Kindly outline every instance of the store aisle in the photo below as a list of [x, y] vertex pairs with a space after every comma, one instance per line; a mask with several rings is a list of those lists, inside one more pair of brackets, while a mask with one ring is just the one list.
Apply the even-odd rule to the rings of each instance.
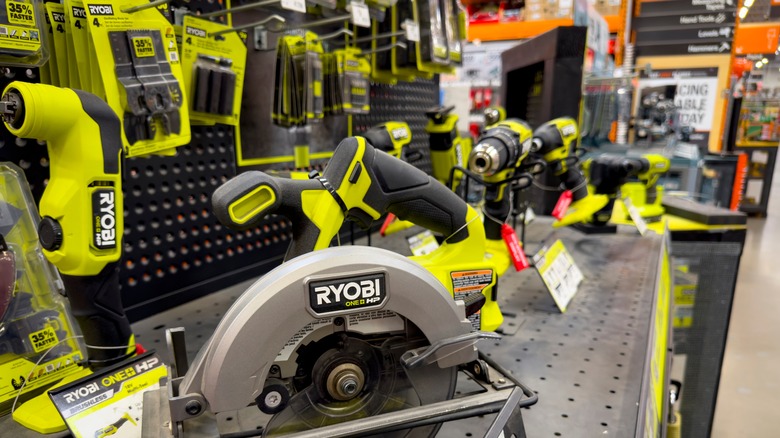
[[749, 219], [747, 239], [741, 262], [721, 378], [712, 436], [716, 438], [758, 438], [778, 436], [778, 407], [780, 403], [780, 262], [780, 173], [776, 167], [769, 205], [768, 217], [764, 219]]

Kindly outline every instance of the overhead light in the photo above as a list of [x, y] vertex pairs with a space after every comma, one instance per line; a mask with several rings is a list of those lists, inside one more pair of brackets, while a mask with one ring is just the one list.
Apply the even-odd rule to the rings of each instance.
[[760, 61], [764, 64], [768, 64], [768, 59], [766, 58], [764, 58]]
[[744, 19], [747, 14], [749, 8], [743, 7], [739, 10], [739, 14], [738, 14], [740, 19]]
[[757, 69], [761, 69], [763, 67], [763, 63], [761, 63], [760, 61], [756, 63], [755, 66]]
[[754, 0], [745, 0], [743, 6], [747, 8], [749, 8], [753, 6]]

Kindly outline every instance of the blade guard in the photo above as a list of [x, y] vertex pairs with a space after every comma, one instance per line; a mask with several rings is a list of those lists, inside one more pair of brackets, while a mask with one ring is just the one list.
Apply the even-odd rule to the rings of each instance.
[[[374, 273], [383, 273], [385, 277], [385, 297], [379, 308], [397, 313], [414, 323], [432, 344], [442, 339], [470, 334], [471, 327], [462, 302], [453, 300], [450, 294], [435, 277], [419, 265], [395, 253], [377, 248], [352, 246], [330, 248], [298, 257], [278, 267], [249, 287], [227, 312], [207, 344], [201, 349], [179, 387], [179, 397], [171, 402], [171, 418], [182, 420], [196, 416], [185, 412], [184, 407], [193, 401], [204, 403], [214, 413], [240, 409], [250, 405], [262, 391], [270, 367], [285, 344], [303, 327], [319, 318], [353, 314], [377, 309], [364, 307], [330, 312], [325, 316], [316, 314], [311, 305], [307, 282], [328, 279], [343, 279]], [[476, 360], [477, 354], [475, 339], [465, 343], [457, 350], [435, 358], [439, 367], [444, 368]]]

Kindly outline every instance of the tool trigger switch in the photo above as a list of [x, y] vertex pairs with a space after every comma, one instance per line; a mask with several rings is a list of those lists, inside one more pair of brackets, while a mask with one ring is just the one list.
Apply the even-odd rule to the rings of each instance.
[[41, 221], [38, 228], [38, 232], [39, 240], [43, 248], [50, 251], [55, 251], [61, 247], [63, 240], [63, 231], [61, 225], [54, 219], [46, 215]]

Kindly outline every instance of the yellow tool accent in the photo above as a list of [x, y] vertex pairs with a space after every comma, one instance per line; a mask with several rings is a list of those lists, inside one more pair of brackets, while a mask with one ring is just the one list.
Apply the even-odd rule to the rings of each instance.
[[[453, 107], [444, 108], [440, 107], [429, 110], [425, 113], [429, 119], [425, 127], [425, 131], [429, 134], [430, 148], [430, 156], [432, 167], [433, 177], [443, 184], [447, 185], [450, 178], [451, 169], [456, 166], [467, 167], [466, 159], [469, 155], [471, 144], [464, 141], [457, 128], [458, 115], [450, 113]], [[456, 191], [460, 181], [452, 181], [452, 189]]]
[[234, 222], [242, 224], [249, 220], [276, 202], [276, 194], [269, 186], [259, 186], [229, 206], [229, 213]]
[[[39, 84], [13, 82], [6, 87], [4, 95], [13, 89], [22, 97], [26, 110], [23, 122], [19, 127], [5, 123], [12, 135], [47, 141], [50, 161], [50, 181], [40, 201], [40, 213], [42, 217], [49, 216], [58, 221], [65, 233], [61, 247], [55, 251], [44, 250], [44, 254], [63, 274], [82, 276], [97, 275], [107, 263], [118, 261], [121, 254], [123, 231], [123, 211], [121, 202], [114, 202], [114, 228], [109, 236], [114, 242], [110, 249], [106, 245], [96, 246], [94, 240], [94, 221], [92, 197], [96, 194], [110, 191], [113, 199], [121, 198], [121, 174], [118, 170], [121, 149], [110, 151], [111, 157], [95, 153], [95, 145], [101, 141], [101, 137], [112, 133], [103, 132], [99, 121], [92, 118], [79, 96], [74, 90]], [[117, 167], [115, 172], [106, 172], [108, 161], [113, 161]], [[91, 242], [87, 250], [83, 242]]]
[[[67, 428], [63, 420], [47, 393], [44, 393], [23, 403], [15, 409], [12, 416], [15, 421], [25, 427], [41, 434], [49, 434], [63, 431]], [[88, 376], [93, 372], [87, 368], [82, 368], [81, 370], [63, 378], [60, 382], [48, 389], [55, 389]]]
[[565, 215], [561, 220], [557, 220], [553, 223], [553, 227], [556, 228], [572, 225], [578, 223], [587, 222], [597, 212], [604, 208], [609, 203], [609, 197], [605, 195], [596, 195], [592, 193], [592, 188], [589, 186], [589, 196], [573, 202], [570, 205]]
[[299, 145], [294, 147], [294, 164], [296, 168], [307, 168], [311, 166], [310, 157], [310, 149], [309, 145]]

